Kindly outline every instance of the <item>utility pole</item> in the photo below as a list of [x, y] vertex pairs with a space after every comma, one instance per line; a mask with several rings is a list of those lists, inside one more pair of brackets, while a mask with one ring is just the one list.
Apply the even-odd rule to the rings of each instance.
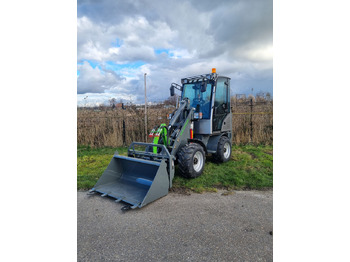
[[85, 110], [86, 108], [86, 104], [87, 100], [85, 100], [89, 97], [87, 95], [84, 99], [85, 103], [84, 104]]
[[147, 144], [147, 101], [146, 86], [146, 77], [147, 73], [144, 73], [144, 82], [145, 98], [145, 140]]
[[252, 117], [253, 113], [253, 87], [252, 90], [252, 95], [250, 101], [250, 143], [253, 143], [253, 115]]
[[250, 143], [253, 143], [253, 120], [252, 122], [253, 118], [252, 120], [253, 110], [253, 99], [251, 96], [250, 103]]

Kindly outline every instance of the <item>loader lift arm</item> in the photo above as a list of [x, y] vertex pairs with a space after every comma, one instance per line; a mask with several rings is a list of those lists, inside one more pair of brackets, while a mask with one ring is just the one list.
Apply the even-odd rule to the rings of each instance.
[[187, 97], [181, 101], [178, 109], [174, 112], [172, 116], [168, 127], [169, 139], [168, 146], [173, 156], [177, 156], [176, 155], [178, 151], [181, 146], [187, 143], [188, 139], [190, 139], [190, 129], [191, 123], [193, 119], [194, 108], [190, 108], [190, 101]]

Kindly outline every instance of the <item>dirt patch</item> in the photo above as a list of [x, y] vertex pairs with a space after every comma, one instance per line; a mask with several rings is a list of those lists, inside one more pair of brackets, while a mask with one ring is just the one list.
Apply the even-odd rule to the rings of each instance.
[[256, 189], [254, 189], [247, 187], [244, 187], [236, 189], [238, 191], [273, 191], [273, 187], [264, 187]]
[[169, 191], [169, 192], [185, 195], [191, 195], [191, 192], [194, 192], [190, 190], [190, 189], [182, 187], [172, 187]]
[[227, 191], [225, 192], [224, 192], [220, 195], [225, 196], [236, 194], [235, 193], [235, 191]]
[[256, 159], [257, 157], [254, 153], [248, 152], [248, 153], [251, 157], [252, 159]]

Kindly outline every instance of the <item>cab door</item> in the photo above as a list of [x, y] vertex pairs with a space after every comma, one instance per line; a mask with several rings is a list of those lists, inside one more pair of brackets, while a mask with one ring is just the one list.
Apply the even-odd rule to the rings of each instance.
[[213, 125], [213, 132], [217, 131], [221, 131], [222, 125], [225, 118], [230, 112], [230, 92], [229, 82], [228, 78], [225, 78], [219, 77], [217, 81], [217, 84], [215, 90], [215, 96], [213, 108], [213, 117], [212, 121]]

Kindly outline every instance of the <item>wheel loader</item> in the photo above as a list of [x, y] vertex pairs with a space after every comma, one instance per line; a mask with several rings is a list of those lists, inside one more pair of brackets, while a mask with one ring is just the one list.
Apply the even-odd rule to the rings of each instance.
[[177, 163], [179, 174], [187, 178], [195, 178], [201, 175], [204, 169], [206, 156], [210, 153], [216, 162], [225, 162], [231, 159], [232, 117], [230, 108], [230, 78], [218, 75], [214, 67], [211, 73], [181, 79], [181, 85], [172, 82], [170, 89], [170, 95], [175, 96], [175, 88], [181, 92], [181, 100], [177, 108], [169, 117], [169, 125], [163, 124], [151, 130], [149, 137], [153, 139], [153, 143], [132, 142], [128, 149], [127, 156], [122, 156], [116, 151], [110, 163], [94, 187], [90, 190], [88, 194], [100, 193], [102, 197], [107, 196], [114, 198], [116, 202], [122, 202], [126, 203], [122, 210], [140, 208], [157, 199], [167, 195], [169, 190], [172, 186], [175, 170], [175, 163]]

